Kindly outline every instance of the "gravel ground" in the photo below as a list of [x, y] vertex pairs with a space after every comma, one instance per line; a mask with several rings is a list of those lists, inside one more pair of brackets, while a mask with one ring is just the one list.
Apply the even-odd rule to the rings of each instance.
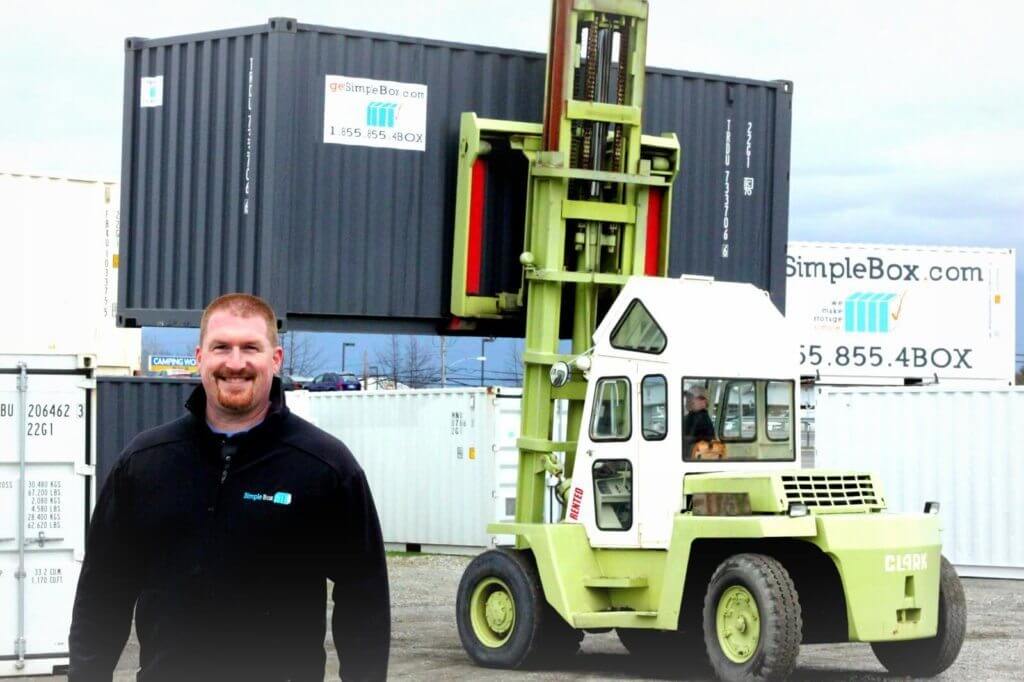
[[[707, 672], [681, 667], [669, 671], [652, 669], [627, 654], [614, 633], [586, 635], [579, 655], [567, 659], [555, 670], [528, 672], [493, 671], [473, 666], [461, 647], [453, 615], [456, 588], [469, 558], [437, 555], [391, 555], [389, 559], [392, 598], [393, 634], [390, 669], [391, 679], [424, 680], [606, 680], [629, 679], [652, 680], [707, 680]], [[957, 662], [941, 678], [948, 680], [1022, 680], [1024, 672], [1024, 581], [963, 579], [968, 605], [968, 635]], [[794, 681], [891, 680], [865, 643], [802, 646]], [[133, 681], [139, 650], [133, 635], [120, 662], [114, 679], [119, 682]], [[337, 679], [337, 661], [328, 636], [328, 679]], [[59, 677], [29, 678], [37, 681], [65, 679]]]

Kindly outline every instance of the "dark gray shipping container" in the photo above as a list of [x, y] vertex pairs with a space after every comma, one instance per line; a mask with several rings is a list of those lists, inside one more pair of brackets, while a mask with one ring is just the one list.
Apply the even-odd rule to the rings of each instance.
[[[289, 328], [379, 332], [440, 330], [448, 314], [459, 117], [466, 110], [487, 118], [540, 122], [544, 89], [544, 55], [299, 24], [292, 19], [270, 19], [268, 25], [162, 39], [126, 40], [119, 319], [122, 326], [197, 326], [202, 307], [215, 296], [230, 291], [250, 291], [268, 299]], [[783, 306], [792, 86], [786, 81], [766, 82], [650, 68], [643, 130], [650, 134], [676, 132], [682, 147], [682, 169], [674, 187], [670, 266], [673, 276], [685, 272], [753, 283], [770, 291], [777, 306]], [[323, 143], [325, 77], [329, 74], [427, 85], [426, 151], [387, 149]], [[506, 197], [488, 197], [504, 210], [488, 212], [486, 233], [502, 235], [487, 245], [483, 270], [496, 287], [518, 278], [517, 263], [522, 241], [522, 204], [506, 186]], [[163, 77], [157, 104], [141, 79]]]
[[123, 377], [97, 376], [96, 439], [96, 488], [98, 493], [109, 474], [116, 465], [124, 448], [134, 436], [144, 431], [182, 416], [185, 412], [184, 404], [195, 387], [201, 383], [198, 379], [177, 378]]

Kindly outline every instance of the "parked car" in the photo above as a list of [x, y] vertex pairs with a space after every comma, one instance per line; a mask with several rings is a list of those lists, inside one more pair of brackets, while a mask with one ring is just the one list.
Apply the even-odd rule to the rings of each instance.
[[318, 375], [312, 382], [306, 384], [305, 388], [310, 391], [345, 391], [360, 390], [362, 387], [358, 378], [353, 373], [337, 373], [329, 372]]
[[298, 390], [303, 388], [303, 384], [296, 378], [288, 375], [280, 375], [282, 390], [288, 391], [293, 390]]

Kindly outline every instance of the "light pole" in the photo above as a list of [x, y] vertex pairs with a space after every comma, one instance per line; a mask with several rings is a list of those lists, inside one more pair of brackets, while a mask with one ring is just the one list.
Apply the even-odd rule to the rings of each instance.
[[345, 373], [346, 365], [346, 351], [348, 347], [355, 347], [356, 344], [353, 342], [342, 342], [342, 358], [341, 369], [342, 373]]
[[[482, 355], [480, 356], [464, 357], [454, 361], [454, 362], [448, 364], [448, 368], [452, 368], [462, 362], [469, 361], [483, 362], [487, 359]], [[446, 372], [442, 379], [442, 387], [446, 387], [447, 383], [447, 374]]]
[[486, 360], [485, 347], [485, 343], [490, 343], [495, 341], [495, 337], [486, 337], [481, 339], [481, 353], [479, 359], [481, 364], [480, 367], [480, 387], [484, 386], [485, 376], [485, 364]]

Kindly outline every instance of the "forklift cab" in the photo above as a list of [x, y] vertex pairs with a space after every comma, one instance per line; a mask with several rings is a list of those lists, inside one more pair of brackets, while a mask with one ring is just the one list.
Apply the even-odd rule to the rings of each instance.
[[[798, 468], [795, 424], [799, 423], [794, 393], [798, 384], [797, 354], [784, 319], [764, 292], [745, 284], [715, 282], [708, 278], [685, 277], [678, 279], [632, 277], [594, 334], [594, 348], [585, 363], [588, 386], [565, 522], [583, 524], [594, 547], [668, 548], [674, 515], [684, 511], [683, 477], [731, 469], [754, 471]], [[706, 395], [706, 415], [696, 414], [705, 407], [692, 396]], [[703, 425], [700, 439], [693, 433], [696, 422]], [[722, 326], [723, 316], [733, 321]], [[707, 439], [709, 423], [714, 435]], [[735, 314], [722, 316], [723, 309]]]

